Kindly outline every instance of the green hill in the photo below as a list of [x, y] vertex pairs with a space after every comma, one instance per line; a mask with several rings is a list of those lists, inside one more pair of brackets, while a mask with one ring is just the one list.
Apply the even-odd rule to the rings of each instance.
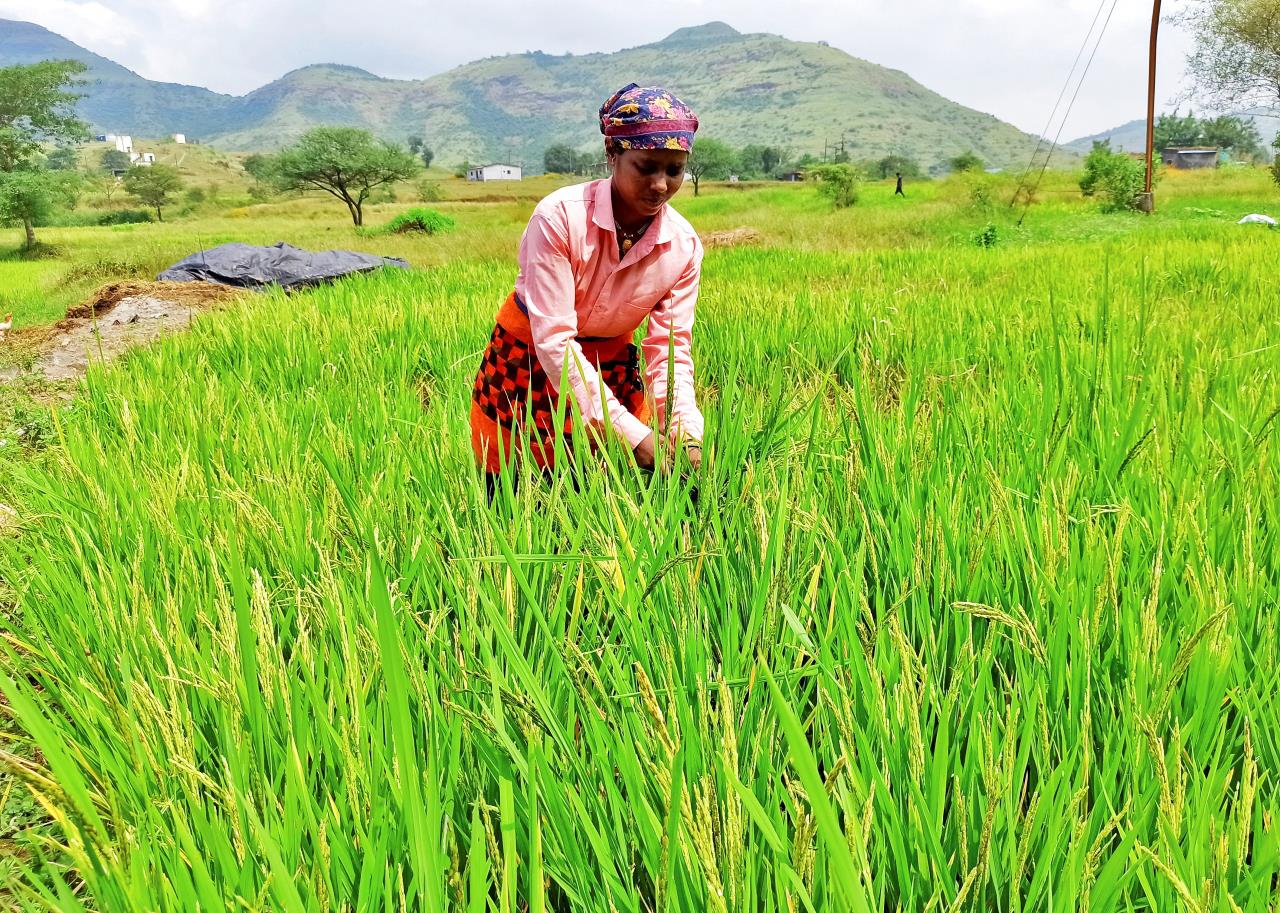
[[300, 68], [240, 98], [197, 88], [151, 82], [36, 25], [0, 20], [0, 65], [52, 57], [73, 57], [89, 62], [93, 79], [81, 108], [96, 127], [147, 136], [178, 132], [232, 150], [270, 150], [320, 123], [363, 125], [392, 140], [423, 135], [441, 162], [513, 159], [537, 169], [545, 146], [562, 141], [585, 149], [601, 142], [594, 114], [602, 100], [627, 81], [669, 85], [698, 111], [705, 134], [738, 145], [754, 142], [782, 145], [797, 155], [841, 142], [854, 159], [903, 152], [931, 167], [968, 148], [999, 167], [1023, 164], [1036, 140], [994, 117], [954, 103], [900, 72], [873, 64], [821, 43], [797, 42], [772, 34], [742, 34], [722, 22], [678, 30], [661, 41], [611, 53], [554, 56], [538, 52], [489, 57], [422, 80], [389, 80], [352, 67], [325, 64]]

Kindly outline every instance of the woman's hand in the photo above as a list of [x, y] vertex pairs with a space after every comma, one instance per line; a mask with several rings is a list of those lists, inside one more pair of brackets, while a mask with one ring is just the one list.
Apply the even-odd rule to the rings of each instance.
[[[668, 471], [674, 461], [674, 451], [668, 447], [662, 447], [662, 452], [658, 453], [659, 443], [652, 432], [635, 447], [634, 454], [638, 464], [643, 468], [652, 470], [661, 462], [662, 471]], [[702, 460], [702, 448], [700, 443], [695, 441], [688, 441], [685, 445], [686, 456], [692, 469], [696, 470], [700, 469]]]
[[656, 457], [655, 447], [656, 445], [654, 432], [650, 432], [648, 436], [641, 441], [634, 449], [634, 455], [638, 464], [643, 468], [652, 470], [655, 467]]

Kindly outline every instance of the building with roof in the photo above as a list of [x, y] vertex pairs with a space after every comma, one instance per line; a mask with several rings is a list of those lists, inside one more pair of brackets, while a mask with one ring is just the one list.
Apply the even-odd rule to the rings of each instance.
[[522, 166], [505, 163], [491, 163], [484, 165], [470, 167], [467, 173], [467, 180], [472, 181], [522, 180]]
[[1219, 163], [1219, 149], [1215, 147], [1172, 147], [1161, 150], [1161, 160], [1164, 165], [1179, 169], [1200, 169], [1217, 167]]

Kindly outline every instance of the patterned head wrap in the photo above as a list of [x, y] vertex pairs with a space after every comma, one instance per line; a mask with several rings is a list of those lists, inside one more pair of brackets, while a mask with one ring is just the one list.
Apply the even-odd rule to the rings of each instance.
[[657, 87], [640, 87], [632, 82], [617, 92], [602, 105], [599, 112], [601, 132], [605, 135], [606, 148], [619, 150], [640, 149], [666, 149], [692, 152], [694, 135], [698, 127], [698, 119], [692, 110], [667, 90]]

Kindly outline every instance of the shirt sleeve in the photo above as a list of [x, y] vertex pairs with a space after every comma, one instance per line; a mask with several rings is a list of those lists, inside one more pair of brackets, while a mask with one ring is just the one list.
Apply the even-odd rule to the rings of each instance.
[[595, 367], [589, 363], [577, 341], [578, 325], [575, 303], [575, 285], [570, 257], [567, 226], [545, 213], [535, 210], [522, 238], [519, 258], [523, 290], [522, 297], [528, 313], [534, 349], [553, 389], [559, 393], [563, 375], [585, 422], [599, 429], [604, 429], [606, 409], [610, 424], [632, 450], [650, 434], [649, 426], [624, 408], [606, 384], [601, 384]]
[[[671, 442], [676, 443], [685, 438], [700, 443], [703, 437], [703, 417], [696, 403], [691, 345], [703, 252], [702, 243], [696, 242], [693, 257], [672, 289], [651, 312], [647, 334], [643, 344], [646, 366], [646, 380], [653, 397], [660, 428], [664, 428]], [[670, 422], [666, 421], [668, 401], [670, 399]]]

